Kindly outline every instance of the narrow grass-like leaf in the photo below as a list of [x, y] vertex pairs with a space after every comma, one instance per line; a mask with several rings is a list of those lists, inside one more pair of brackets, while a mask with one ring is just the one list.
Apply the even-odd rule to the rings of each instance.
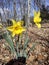
[[20, 57], [18, 46], [19, 46], [19, 42], [16, 42], [16, 47], [17, 53], [17, 57]]
[[[7, 42], [10, 46], [12, 54], [13, 53], [14, 55], [15, 51], [14, 45], [12, 41], [12, 40], [9, 35], [10, 34], [5, 33], [4, 32], [3, 37]], [[17, 58], [17, 53], [16, 56]]]
[[26, 49], [29, 42], [30, 41], [29, 38], [26, 38], [25, 41], [23, 48], [23, 56], [25, 53], [25, 49]]

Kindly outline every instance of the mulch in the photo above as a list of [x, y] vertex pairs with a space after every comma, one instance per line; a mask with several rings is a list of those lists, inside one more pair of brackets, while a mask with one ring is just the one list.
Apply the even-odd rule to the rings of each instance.
[[[36, 25], [32, 25], [32, 23], [28, 29], [28, 33], [27, 31], [29, 38], [31, 38], [30, 44], [28, 44], [27, 50], [29, 58], [28, 56], [28, 59], [26, 61], [27, 64], [25, 65], [49, 65], [49, 23], [44, 23], [43, 25], [42, 23], [42, 28], [40, 29], [37, 28]], [[0, 65], [4, 65], [5, 64], [14, 58], [13, 57], [13, 56], [10, 51], [7, 43], [4, 39], [0, 39]], [[35, 44], [35, 48], [30, 52], [28, 52], [32, 46], [33, 45]], [[17, 61], [16, 60], [16, 62], [17, 62]], [[18, 61], [18, 63], [19, 63], [19, 62]], [[21, 63], [20, 62], [20, 64], [21, 64]], [[17, 63], [17, 65], [18, 65], [18, 64]], [[22, 63], [22, 65], [23, 65], [23, 64]]]

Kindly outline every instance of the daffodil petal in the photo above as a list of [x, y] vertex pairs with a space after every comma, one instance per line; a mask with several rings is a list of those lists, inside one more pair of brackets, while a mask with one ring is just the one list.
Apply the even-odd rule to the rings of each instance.
[[34, 21], [35, 23], [38, 22], [37, 17], [34, 17]]
[[15, 20], [11, 19], [11, 20], [13, 24], [14, 25], [18, 23], [15, 21]]
[[41, 22], [41, 18], [39, 17], [35, 17], [34, 20], [35, 23], [37, 23]]
[[22, 26], [24, 22], [22, 21], [18, 21], [16, 25], [17, 26], [19, 27]]
[[24, 24], [24, 21], [18, 21], [17, 24], [22, 25]]
[[41, 22], [41, 18], [39, 16], [38, 22]]
[[15, 32], [13, 32], [12, 35], [13, 38], [15, 36]]
[[41, 28], [41, 24], [40, 23], [36, 23], [37, 27], [40, 28]]
[[12, 26], [8, 27], [7, 26], [7, 30], [11, 31], [11, 33], [14, 29], [14, 27]]

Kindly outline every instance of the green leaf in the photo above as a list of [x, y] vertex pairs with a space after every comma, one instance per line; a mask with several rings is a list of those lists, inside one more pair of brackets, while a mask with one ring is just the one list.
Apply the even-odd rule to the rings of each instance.
[[[14, 55], [15, 52], [14, 43], [13, 43], [11, 38], [9, 34], [5, 33], [4, 32], [3, 37], [7, 42], [10, 46], [12, 54], [13, 53]], [[17, 53], [16, 56], [17, 58]]]
[[[23, 54], [21, 55], [24, 55], [26, 53], [25, 50], [26, 49], [28, 44], [30, 40], [29, 38], [26, 38], [25, 41], [23, 48]], [[27, 55], [26, 54], [26, 56], [27, 56]]]

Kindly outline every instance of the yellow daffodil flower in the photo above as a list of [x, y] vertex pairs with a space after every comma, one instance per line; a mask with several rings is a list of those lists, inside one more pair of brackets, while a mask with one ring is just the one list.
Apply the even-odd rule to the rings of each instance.
[[41, 27], [40, 21], [41, 23], [40, 11], [36, 12], [35, 10], [34, 13], [34, 19], [33, 19], [35, 24], [36, 24], [38, 28], [42, 28]]
[[20, 34], [27, 29], [23, 28], [25, 27], [22, 27], [23, 22], [21, 21], [17, 22], [14, 20], [12, 20], [13, 25], [8, 27], [7, 26], [7, 30], [11, 31], [12, 32], [12, 36], [13, 38], [16, 34]]

